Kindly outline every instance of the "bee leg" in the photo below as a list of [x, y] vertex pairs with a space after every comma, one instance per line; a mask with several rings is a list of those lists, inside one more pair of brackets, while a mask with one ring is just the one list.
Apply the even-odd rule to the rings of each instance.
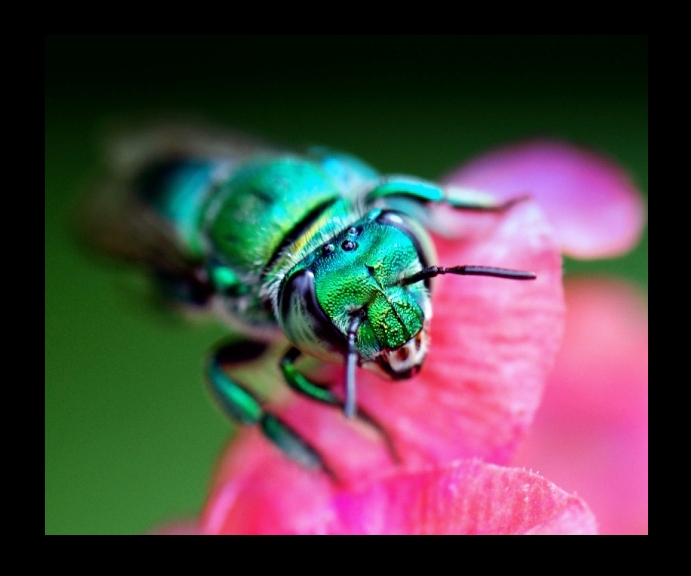
[[[261, 401], [244, 386], [229, 377], [223, 367], [231, 362], [248, 358], [237, 349], [237, 344], [247, 347], [247, 342], [223, 345], [212, 354], [206, 363], [206, 375], [213, 395], [225, 413], [238, 422], [244, 425], [258, 425], [265, 436], [291, 459], [311, 469], [321, 470], [332, 476], [331, 472], [315, 449], [285, 422], [263, 408]], [[257, 347], [262, 345], [250, 343]]]
[[442, 201], [455, 209], [462, 210], [480, 212], [503, 212], [515, 205], [530, 199], [531, 195], [525, 194], [519, 195], [504, 201], [498, 201], [490, 195], [473, 190], [459, 187], [449, 186], [444, 188], [444, 197]]
[[[288, 386], [296, 392], [309, 398], [344, 410], [345, 403], [327, 389], [312, 382], [298, 371], [294, 363], [301, 354], [297, 348], [291, 347], [280, 362], [281, 371]], [[392, 439], [384, 427], [360, 407], [356, 407], [355, 416], [373, 428], [381, 435], [394, 462], [398, 464], [401, 460]]]
[[283, 357], [279, 365], [286, 382], [292, 389], [298, 393], [314, 400], [334, 406], [343, 407], [343, 402], [331, 392], [327, 389], [312, 382], [298, 371], [294, 363], [301, 354], [300, 350], [292, 346]]
[[529, 195], [523, 195], [504, 201], [499, 202], [490, 195], [470, 189], [454, 186], [441, 186], [434, 183], [407, 177], [393, 177], [385, 180], [368, 193], [365, 201], [369, 204], [381, 199], [385, 204], [387, 200], [404, 200], [413, 201], [418, 204], [445, 203], [456, 209], [472, 211], [495, 212], [503, 212], [512, 206], [529, 198]]

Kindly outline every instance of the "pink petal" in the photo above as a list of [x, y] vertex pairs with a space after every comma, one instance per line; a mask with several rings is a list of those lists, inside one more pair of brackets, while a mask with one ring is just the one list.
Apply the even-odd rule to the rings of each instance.
[[570, 496], [542, 477], [522, 469], [506, 468], [483, 463], [478, 460], [465, 460], [447, 466], [442, 469], [395, 475], [354, 494], [340, 494], [336, 496], [336, 507], [341, 520], [337, 533], [357, 534], [596, 534], [595, 519], [583, 501], [574, 496]]
[[644, 212], [640, 193], [627, 175], [612, 162], [592, 152], [560, 142], [537, 141], [510, 146], [487, 154], [461, 167], [446, 178], [446, 182], [490, 193], [501, 199], [511, 198], [526, 193], [531, 194], [545, 211], [556, 230], [563, 252], [574, 257], [586, 259], [618, 255], [627, 251], [637, 243], [643, 226]]
[[[596, 531], [594, 518], [582, 500], [567, 494], [540, 476], [521, 469], [508, 469], [474, 460], [461, 461], [436, 469], [413, 472], [400, 469], [375, 482], [354, 486], [335, 485], [322, 474], [312, 473], [288, 461], [255, 436], [243, 440], [242, 456], [232, 449], [226, 454], [201, 522], [202, 532], [209, 534], [551, 534], [592, 534]], [[240, 460], [248, 455], [253, 464]]]
[[[561, 340], [563, 315], [560, 257], [548, 224], [535, 204], [527, 201], [503, 215], [475, 216], [485, 224], [483, 233], [461, 242], [435, 239], [441, 265], [476, 264], [531, 270], [539, 277], [534, 281], [517, 281], [493, 278], [446, 276], [435, 280], [430, 352], [421, 373], [407, 381], [391, 382], [363, 369], [358, 371], [358, 404], [387, 431], [403, 464], [418, 467], [448, 463], [460, 458], [477, 457], [496, 463], [506, 462], [512, 455], [516, 445], [531, 422], [541, 396], [543, 385]], [[357, 483], [396, 466], [380, 434], [361, 422], [347, 420], [338, 410], [293, 395], [286, 403], [280, 399], [268, 405], [316, 448], [341, 482]], [[327, 374], [336, 391], [342, 393], [343, 367], [335, 366]]]
[[439, 464], [476, 456], [495, 463], [504, 463], [510, 458], [517, 443], [531, 422], [540, 400], [544, 383], [561, 341], [564, 315], [560, 259], [549, 227], [534, 204], [529, 201], [514, 208], [503, 217], [491, 216], [494, 220], [486, 235], [478, 239], [456, 242], [434, 238], [441, 265], [478, 264], [535, 271], [535, 281], [518, 281], [494, 278], [446, 276], [437, 279], [434, 287], [431, 349], [421, 373], [411, 381], [387, 382], [365, 372], [358, 374], [361, 404], [390, 430], [398, 449], [407, 464]]
[[620, 534], [647, 533], [647, 443], [647, 398], [648, 346], [647, 314], [643, 299], [634, 289], [620, 282], [600, 280], [583, 280], [567, 284], [567, 322], [564, 344], [533, 428], [519, 451], [517, 463], [536, 469], [568, 490], [574, 490], [588, 502], [597, 516], [602, 533]]

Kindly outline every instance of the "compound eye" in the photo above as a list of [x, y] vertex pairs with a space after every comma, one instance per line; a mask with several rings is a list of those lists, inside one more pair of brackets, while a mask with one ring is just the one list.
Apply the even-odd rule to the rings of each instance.
[[322, 249], [323, 254], [327, 255], [332, 253], [333, 251], [334, 253], [335, 248], [333, 244], [329, 243], [329, 244], [324, 245]]
[[303, 269], [289, 276], [285, 284], [279, 288], [279, 308], [280, 322], [287, 337], [293, 344], [307, 348], [313, 347], [317, 341], [320, 346], [343, 352], [348, 347], [345, 337], [336, 327], [318, 303], [315, 292], [315, 281], [313, 272], [308, 269]]
[[344, 251], [350, 251], [355, 250], [356, 246], [357, 246], [356, 243], [350, 240], [346, 240], [342, 242], [341, 246]]

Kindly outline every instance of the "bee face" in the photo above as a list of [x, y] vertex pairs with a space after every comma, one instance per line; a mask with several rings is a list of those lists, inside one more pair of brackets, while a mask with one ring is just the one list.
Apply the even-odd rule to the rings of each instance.
[[381, 212], [376, 210], [322, 246], [304, 266], [288, 274], [279, 294], [280, 322], [288, 338], [303, 351], [322, 359], [342, 361], [349, 323], [356, 314], [361, 318], [355, 341], [361, 364], [380, 372], [388, 378], [399, 379], [410, 377], [420, 369], [428, 348], [427, 326], [432, 313], [428, 288], [423, 283], [407, 286], [402, 286], [399, 279], [422, 268], [416, 241], [408, 231], [377, 220]]

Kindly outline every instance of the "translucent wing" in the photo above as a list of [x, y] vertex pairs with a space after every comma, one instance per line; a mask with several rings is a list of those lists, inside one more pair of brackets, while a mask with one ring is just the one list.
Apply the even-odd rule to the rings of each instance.
[[98, 186], [96, 193], [84, 205], [80, 219], [81, 234], [87, 244], [99, 252], [121, 260], [131, 261], [155, 270], [163, 270], [176, 275], [183, 276], [191, 274], [195, 265], [194, 258], [187, 251], [178, 237], [174, 227], [132, 193], [129, 182], [119, 182], [115, 180], [110, 180]]
[[198, 158], [223, 158], [233, 162], [239, 162], [263, 152], [276, 152], [277, 148], [271, 147], [257, 139], [241, 134], [218, 130], [218, 128], [196, 124], [158, 124], [134, 130], [121, 128], [108, 141], [107, 149], [110, 163], [113, 169], [122, 174], [131, 174], [139, 170], [145, 165], [163, 158], [193, 157]]

